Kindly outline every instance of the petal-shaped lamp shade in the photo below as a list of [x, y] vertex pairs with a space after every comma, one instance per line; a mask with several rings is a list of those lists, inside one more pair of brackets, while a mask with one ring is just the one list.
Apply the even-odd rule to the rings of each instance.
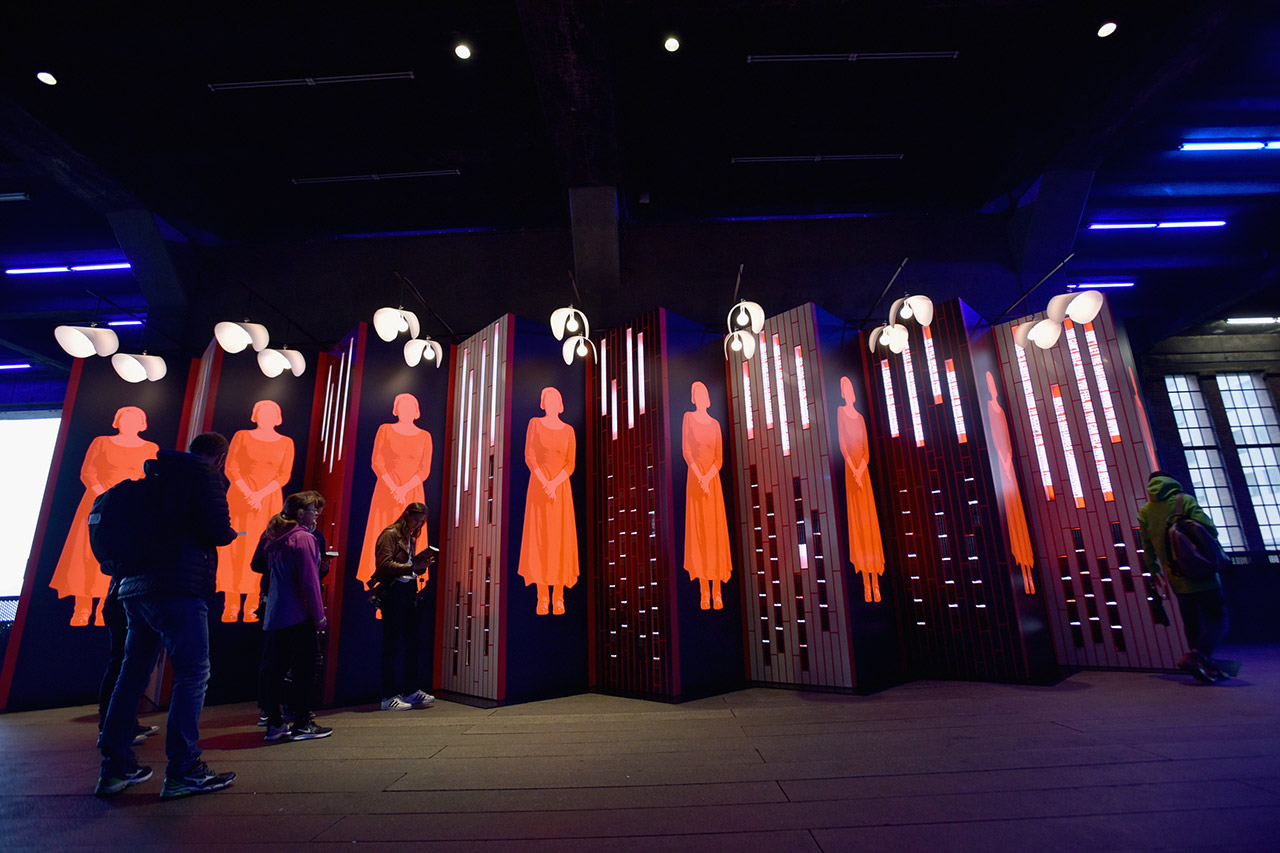
[[566, 334], [590, 337], [589, 323], [584, 313], [572, 306], [557, 309], [553, 312], [550, 318], [550, 323], [553, 334], [557, 340], [563, 340]]
[[1045, 319], [1034, 323], [1027, 334], [1028, 339], [1041, 349], [1050, 349], [1059, 341], [1063, 327], [1061, 323], [1052, 319]]
[[727, 325], [730, 332], [741, 329], [749, 329], [754, 334], [758, 334], [763, 328], [765, 317], [763, 308], [757, 303], [741, 299], [730, 311], [727, 317]]
[[216, 324], [214, 330], [215, 338], [220, 346], [228, 353], [238, 353], [251, 345], [256, 352], [261, 352], [267, 345], [269, 341], [269, 334], [266, 328], [261, 324], [246, 322], [241, 323], [225, 321]]
[[112, 329], [93, 326], [73, 326], [61, 325], [54, 329], [55, 338], [63, 350], [74, 357], [87, 358], [95, 355], [106, 356], [116, 353], [119, 347], [118, 337]]
[[896, 300], [891, 306], [889, 314], [889, 324], [897, 324], [900, 320], [913, 319], [922, 326], [930, 326], [934, 315], [934, 307], [932, 301], [929, 297], [917, 294]]
[[899, 324], [891, 324], [886, 327], [881, 336], [892, 353], [899, 354], [907, 347], [909, 337], [907, 328]]
[[157, 381], [165, 376], [167, 372], [167, 366], [162, 357], [144, 354], [117, 353], [112, 356], [112, 366], [120, 377], [129, 383], [138, 383], [145, 380]]
[[1025, 348], [1029, 342], [1029, 334], [1036, 321], [1029, 321], [1018, 325], [1014, 331], [1014, 342], [1019, 347]]
[[289, 370], [296, 376], [301, 376], [305, 372], [306, 364], [304, 357], [299, 351], [286, 348], [282, 348], [277, 351], [285, 357], [289, 364]]
[[373, 319], [373, 325], [376, 333], [383, 341], [391, 342], [402, 332], [408, 331], [411, 338], [416, 338], [420, 332], [420, 326], [419, 321], [415, 313], [398, 308], [384, 307], [374, 312]]
[[877, 346], [884, 342], [882, 338], [887, 325], [883, 324], [873, 329], [868, 338], [868, 346], [870, 351], [874, 352]]
[[443, 351], [441, 345], [429, 337], [420, 339], [414, 338], [406, 342], [404, 349], [404, 358], [407, 365], [411, 367], [416, 366], [424, 361], [440, 367], [443, 359]]
[[1068, 292], [1053, 297], [1049, 301], [1046, 307], [1046, 314], [1047, 318], [1060, 323], [1067, 315], [1067, 309], [1071, 302], [1076, 298], [1077, 294], [1073, 292]]
[[724, 353], [727, 360], [731, 352], [740, 353], [743, 359], [748, 360], [752, 358], [755, 352], [757, 344], [755, 335], [747, 329], [740, 329], [727, 335], [724, 340]]
[[292, 366], [290, 360], [283, 351], [276, 349], [263, 349], [257, 356], [259, 366], [264, 375], [272, 378], [280, 376], [285, 370], [289, 370]]
[[1097, 316], [1104, 302], [1104, 295], [1099, 290], [1086, 290], [1088, 291], [1077, 292], [1066, 309], [1066, 314], [1074, 323], [1081, 324], [1092, 322]]
[[567, 338], [562, 346], [562, 357], [567, 365], [571, 364], [575, 355], [585, 359], [589, 355], [595, 356], [595, 346], [589, 339], [582, 335], [575, 335]]

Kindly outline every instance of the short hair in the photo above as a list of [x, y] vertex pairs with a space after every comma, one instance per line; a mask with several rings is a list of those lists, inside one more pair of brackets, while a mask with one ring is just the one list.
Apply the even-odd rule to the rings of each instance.
[[136, 406], [123, 406], [116, 411], [113, 421], [112, 427], [116, 429], [120, 429], [121, 421], [126, 414], [136, 413], [142, 417], [145, 423], [146, 417], [145, 412], [140, 408]]
[[268, 399], [264, 399], [256, 402], [253, 407], [251, 413], [251, 422], [258, 424], [258, 420], [261, 412], [265, 409], [273, 409], [278, 417], [283, 420], [282, 409], [276, 401]]
[[421, 412], [421, 408], [418, 400], [413, 394], [407, 393], [400, 393], [394, 398], [392, 415], [397, 418], [400, 414], [400, 408], [403, 402], [407, 401], [411, 401], [416, 408]]
[[1172, 479], [1172, 475], [1165, 471], [1158, 469], [1152, 471], [1148, 478], [1148, 482], [1153, 479], [1157, 477], [1167, 477]]
[[325, 499], [318, 491], [308, 490], [289, 495], [284, 502], [281, 514], [291, 520], [296, 520], [295, 516], [305, 510], [314, 507], [318, 512], [322, 510], [325, 504]]
[[227, 453], [229, 447], [229, 443], [226, 437], [216, 431], [198, 434], [189, 444], [188, 452], [211, 459], [215, 459]]

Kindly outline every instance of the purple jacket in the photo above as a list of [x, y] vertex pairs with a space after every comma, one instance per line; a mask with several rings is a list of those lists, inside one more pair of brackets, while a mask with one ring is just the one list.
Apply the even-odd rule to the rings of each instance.
[[306, 528], [294, 525], [264, 546], [271, 576], [263, 623], [263, 630], [276, 630], [289, 627], [310, 619], [319, 626], [325, 618], [318, 573], [319, 548], [315, 536]]

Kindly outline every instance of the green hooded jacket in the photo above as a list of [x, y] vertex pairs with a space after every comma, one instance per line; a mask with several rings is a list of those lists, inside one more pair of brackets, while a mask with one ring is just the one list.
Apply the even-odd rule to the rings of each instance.
[[[1154, 574], [1165, 574], [1170, 562], [1167, 539], [1167, 527], [1169, 518], [1177, 512], [1180, 505], [1185, 505], [1185, 513], [1188, 517], [1205, 525], [1217, 537], [1216, 527], [1207, 515], [1199, 506], [1194, 497], [1184, 492], [1180, 484], [1172, 478], [1164, 475], [1152, 477], [1146, 487], [1151, 500], [1138, 511], [1138, 521], [1149, 570]], [[1203, 580], [1190, 580], [1170, 571], [1167, 575], [1173, 591], [1179, 595], [1220, 588], [1220, 581], [1217, 575]]]

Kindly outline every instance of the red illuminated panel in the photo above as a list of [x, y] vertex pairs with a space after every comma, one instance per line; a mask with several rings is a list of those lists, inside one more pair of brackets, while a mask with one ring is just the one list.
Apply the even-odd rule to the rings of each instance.
[[809, 405], [808, 401], [806, 380], [802, 350], [801, 346], [794, 346], [794, 353], [798, 389], [800, 404], [800, 414], [802, 429], [810, 429]]
[[749, 362], [744, 360], [742, 364], [743, 384], [743, 391], [745, 407], [745, 420], [748, 439], [754, 439], [754, 416], [749, 367]]
[[1067, 338], [1076, 381], [1079, 390], [1092, 452], [1098, 472], [1105, 501], [1114, 501], [1114, 495], [1091, 395], [1084, 369], [1074, 325], [1071, 320], [1065, 320], [1064, 329]]
[[909, 408], [911, 413], [913, 433], [918, 447], [923, 447], [925, 443], [923, 435], [923, 428], [910, 347], [904, 347], [903, 354], [904, 366], [907, 384]]
[[1074, 448], [1066, 415], [1060, 385], [1054, 384], [1051, 388], [1054, 403], [1055, 415], [1058, 423], [1060, 440], [1067, 463], [1070, 483], [1077, 508], [1084, 508], [1085, 504]]
[[626, 361], [625, 365], [626, 373], [627, 409], [627, 428], [634, 428], [635, 424], [634, 419], [635, 408], [634, 401], [634, 375], [633, 346], [632, 342], [633, 338], [631, 327], [627, 327], [625, 334], [626, 348]]
[[1108, 431], [1111, 443], [1120, 443], [1121, 441], [1115, 407], [1112, 398], [1094, 326], [1091, 321], [1084, 326], [1087, 344], [1090, 354], [1094, 374], [1098, 387]]
[[890, 367], [887, 360], [881, 360], [880, 364], [882, 381], [886, 400], [886, 409], [889, 419], [891, 437], [898, 437], [900, 433]]
[[1019, 367], [1021, 382], [1028, 411], [1036, 453], [1038, 468], [1047, 500], [1052, 501], [1055, 497], [1040, 417], [1030, 377], [1024, 348], [1015, 346], [1016, 355]]
[[781, 440], [783, 456], [789, 456], [791, 447], [784, 389], [781, 352], [778, 334], [772, 334], [773, 358], [777, 391], [777, 399], [779, 411], [779, 424], [781, 432]]
[[946, 359], [945, 364], [953, 420], [957, 436], [957, 442], [961, 444], [967, 443], [967, 433], [962, 408], [960, 403], [958, 383], [952, 359]]
[[765, 421], [767, 430], [774, 427], [772, 406], [773, 408], [771, 385], [768, 360], [768, 350], [765, 335], [762, 331], [759, 338], [759, 350], [762, 384], [763, 388]]
[[930, 384], [935, 404], [941, 404], [943, 400], [932, 332], [927, 325], [923, 330]]
[[641, 415], [645, 414], [646, 410], [645, 393], [645, 369], [644, 346], [644, 335], [642, 331], [637, 334], [637, 362], [639, 401], [638, 407]]

